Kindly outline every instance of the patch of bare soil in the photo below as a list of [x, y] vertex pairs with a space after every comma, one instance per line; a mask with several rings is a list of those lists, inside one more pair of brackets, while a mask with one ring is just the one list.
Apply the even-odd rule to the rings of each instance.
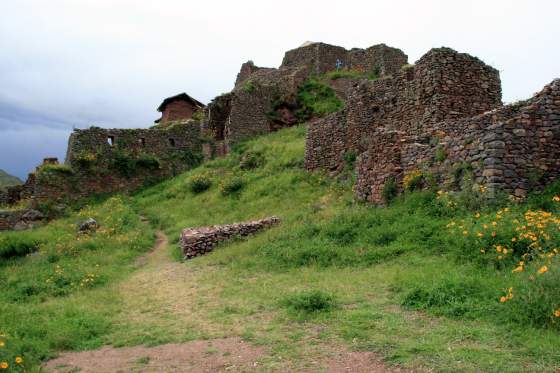
[[237, 338], [227, 338], [204, 341], [195, 341], [177, 344], [169, 344], [153, 347], [145, 347], [141, 346], [120, 348], [106, 347], [97, 350], [80, 352], [64, 353], [57, 358], [46, 363], [44, 368], [53, 372], [194, 372], [248, 372], [258, 370], [258, 365], [257, 361], [263, 352], [262, 348], [250, 345]]
[[150, 251], [143, 255], [137, 258], [136, 265], [141, 266], [147, 263], [150, 257], [153, 256], [156, 252], [161, 250], [167, 247], [168, 243], [168, 239], [166, 235], [162, 231], [158, 230], [155, 233], [156, 237], [156, 241], [154, 245]]

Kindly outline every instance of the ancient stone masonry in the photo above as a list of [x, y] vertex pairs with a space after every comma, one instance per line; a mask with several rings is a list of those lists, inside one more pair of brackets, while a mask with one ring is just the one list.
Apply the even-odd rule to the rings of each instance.
[[336, 171], [344, 166], [343, 156], [347, 152], [361, 153], [366, 150], [375, 130], [379, 128], [417, 133], [441, 121], [462, 118], [478, 114], [501, 105], [501, 91], [498, 71], [486, 65], [481, 61], [466, 54], [461, 54], [446, 48], [432, 50], [422, 57], [415, 65], [401, 69], [397, 76], [372, 81], [362, 80], [349, 94], [345, 110], [327, 117], [311, 126], [308, 131], [306, 150], [306, 168], [311, 169], [323, 168]]
[[[246, 138], [264, 134], [295, 122], [286, 108], [279, 108], [282, 119], [279, 123], [271, 120], [270, 114], [273, 102], [281, 98], [295, 97], [300, 86], [310, 77], [336, 70], [338, 61], [340, 68], [348, 69], [381, 75], [395, 74], [407, 62], [407, 57], [401, 50], [381, 44], [365, 49], [353, 49], [349, 51], [341, 47], [320, 43], [312, 43], [287, 52], [279, 69], [256, 67], [252, 61], [243, 64], [237, 77], [234, 90], [229, 94], [217, 97], [208, 107], [207, 112], [206, 134], [213, 136], [216, 141], [217, 154], [226, 153], [232, 145]], [[338, 96], [345, 100], [347, 91], [354, 85], [354, 81], [342, 79], [331, 82]]]
[[41, 223], [45, 218], [43, 214], [38, 211], [30, 209], [22, 209], [16, 210], [0, 211], [0, 231], [13, 230], [22, 230], [31, 228]]
[[192, 167], [202, 160], [202, 141], [200, 137], [200, 123], [192, 120], [169, 123], [165, 126], [148, 129], [104, 129], [96, 127], [75, 131], [70, 135], [65, 164], [60, 166], [56, 160], [48, 159], [32, 173], [22, 187], [8, 189], [7, 194], [0, 194], [10, 205], [22, 199], [31, 199], [32, 206], [37, 207], [44, 203], [73, 201], [95, 194], [132, 191], [148, 183], [173, 176]]
[[316, 122], [309, 127], [306, 146], [306, 167], [311, 170], [320, 168], [336, 172], [345, 166], [344, 155], [350, 151], [358, 155], [356, 168], [357, 176], [355, 191], [358, 198], [383, 204], [383, 189], [391, 178], [402, 191], [403, 176], [416, 171], [449, 188], [461, 187], [459, 179], [467, 172], [472, 175], [472, 181], [492, 193], [502, 191], [520, 198], [533, 188], [540, 188], [560, 176], [560, 80], [554, 81], [529, 100], [506, 106], [501, 105], [501, 92], [498, 72], [475, 58], [446, 48], [432, 50], [420, 59], [414, 67], [406, 67], [395, 77], [372, 82], [361, 82], [349, 95], [346, 109]]
[[280, 219], [277, 217], [270, 217], [261, 220], [237, 223], [229, 225], [219, 225], [206, 227], [190, 228], [184, 229], [181, 235], [180, 243], [186, 260], [200, 255], [203, 255], [211, 251], [221, 242], [234, 237], [241, 237], [250, 235], [279, 223]]

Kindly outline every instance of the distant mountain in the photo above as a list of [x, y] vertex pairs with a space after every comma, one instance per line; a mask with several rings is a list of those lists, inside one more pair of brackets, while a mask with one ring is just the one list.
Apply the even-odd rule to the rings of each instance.
[[0, 169], [0, 188], [11, 186], [19, 185], [24, 183], [18, 178], [19, 177], [13, 176], [4, 171]]

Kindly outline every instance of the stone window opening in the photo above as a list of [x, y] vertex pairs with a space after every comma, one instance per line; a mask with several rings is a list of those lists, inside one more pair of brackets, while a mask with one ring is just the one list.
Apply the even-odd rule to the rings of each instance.
[[113, 136], [108, 136], [107, 141], [110, 146], [114, 146], [115, 144], [115, 137]]
[[139, 142], [142, 147], [145, 147], [146, 146], [146, 142], [145, 138], [140, 138]]
[[168, 141], [169, 141], [169, 145], [172, 147], [175, 147], [176, 146], [175, 139], [171, 138], [169, 138]]

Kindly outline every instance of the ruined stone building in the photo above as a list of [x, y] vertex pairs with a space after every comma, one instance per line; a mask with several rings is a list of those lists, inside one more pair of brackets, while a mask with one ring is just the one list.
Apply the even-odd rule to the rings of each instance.
[[[35, 207], [50, 203], [68, 202], [95, 194], [133, 190], [152, 182], [173, 176], [207, 159], [227, 154], [233, 145], [244, 139], [268, 133], [296, 123], [294, 100], [303, 84], [313, 79], [327, 85], [344, 103], [342, 110], [323, 117], [313, 117], [308, 123], [304, 166], [309, 170], [325, 170], [332, 175], [348, 167], [348, 159], [355, 159], [356, 184], [354, 189], [357, 198], [376, 203], [384, 203], [383, 190], [389, 182], [403, 191], [403, 181], [408, 174], [430, 175], [431, 181], [449, 188], [462, 188], [461, 179], [467, 172], [474, 183], [492, 192], [502, 191], [520, 198], [533, 188], [541, 188], [560, 176], [560, 80], [555, 80], [528, 100], [502, 106], [499, 72], [475, 57], [446, 48], [431, 49], [412, 66], [401, 50], [381, 44], [364, 49], [349, 49], [322, 43], [309, 43], [287, 52], [278, 68], [257, 67], [251, 60], [243, 64], [231, 92], [216, 97], [207, 107], [184, 93], [165, 99], [158, 109], [162, 114], [158, 125], [150, 129], [104, 129], [96, 127], [74, 131], [70, 136], [65, 164], [59, 166], [55, 160], [49, 160], [32, 173], [24, 185], [0, 191], [0, 204], [12, 203], [29, 198]], [[327, 74], [337, 70], [357, 72], [337, 79], [326, 79]]]

